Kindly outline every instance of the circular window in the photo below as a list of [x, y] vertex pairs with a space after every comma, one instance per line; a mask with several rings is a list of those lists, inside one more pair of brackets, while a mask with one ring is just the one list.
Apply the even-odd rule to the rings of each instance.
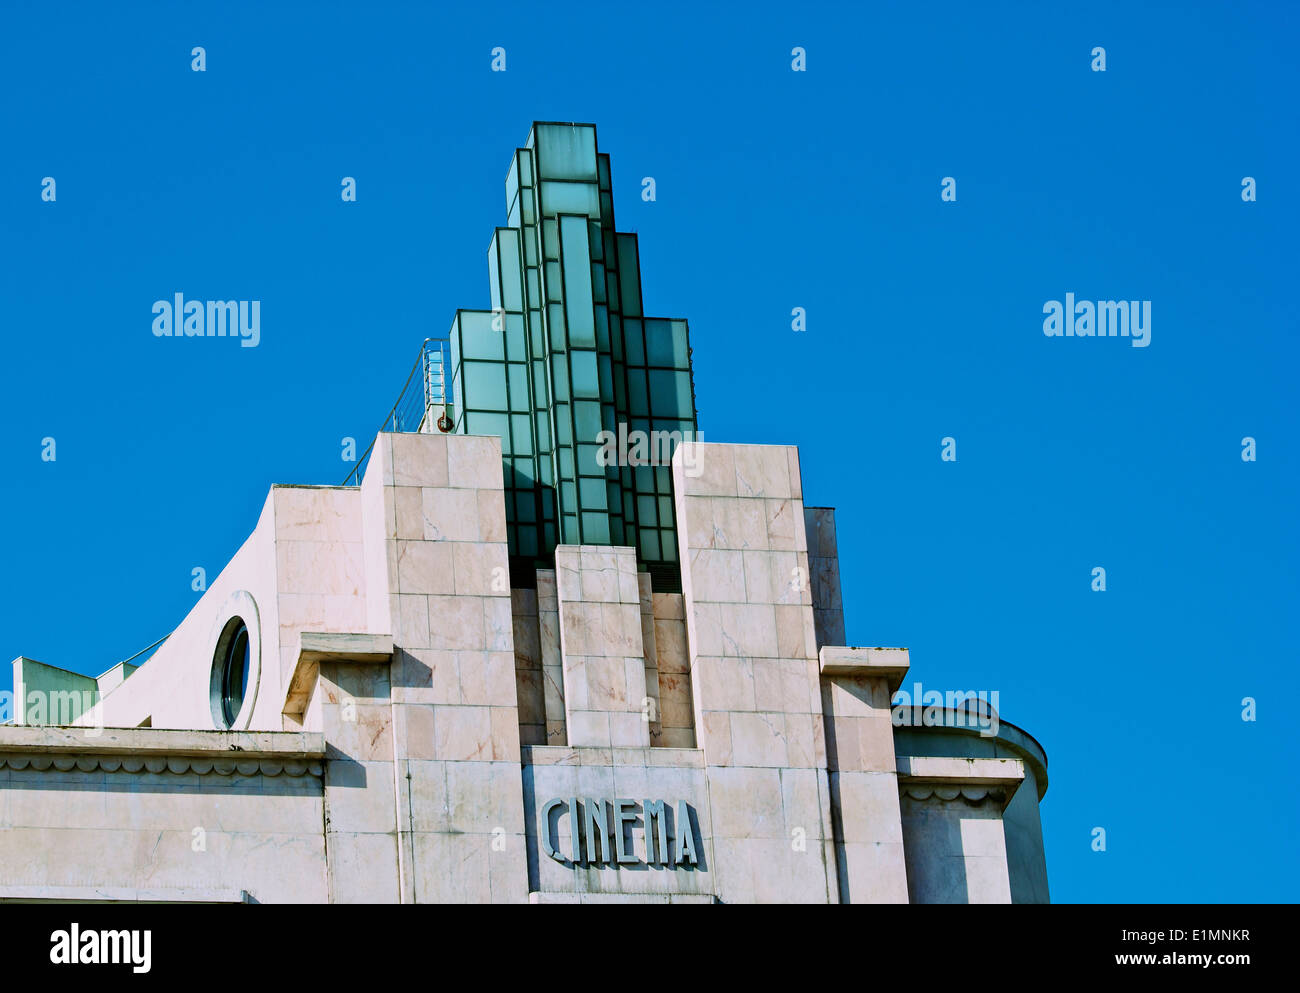
[[250, 663], [249, 634], [243, 619], [235, 616], [227, 625], [223, 638], [228, 644], [222, 663], [221, 688], [221, 707], [223, 720], [227, 727], [233, 726], [241, 710], [248, 682]]
[[213, 629], [216, 634], [209, 689], [210, 710], [214, 726], [222, 730], [241, 729], [249, 727], [257, 691], [260, 649], [257, 608], [250, 595], [243, 590], [232, 595], [219, 615]]

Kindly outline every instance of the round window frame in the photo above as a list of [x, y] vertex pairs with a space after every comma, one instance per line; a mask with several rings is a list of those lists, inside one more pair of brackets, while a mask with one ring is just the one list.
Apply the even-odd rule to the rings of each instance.
[[[259, 689], [261, 670], [261, 635], [259, 614], [255, 600], [247, 591], [241, 590], [232, 594], [225, 602], [214, 624], [210, 641], [214, 646], [209, 682], [209, 708], [214, 727], [218, 730], [246, 730], [250, 725]], [[232, 646], [241, 628], [247, 632], [249, 664], [242, 702], [233, 720], [227, 724], [225, 717], [225, 696], [227, 665]]]

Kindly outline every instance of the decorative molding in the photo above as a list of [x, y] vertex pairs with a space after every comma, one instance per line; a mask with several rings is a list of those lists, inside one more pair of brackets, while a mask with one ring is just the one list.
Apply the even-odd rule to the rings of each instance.
[[0, 884], [0, 902], [13, 901], [29, 902], [124, 903], [211, 903], [232, 904], [253, 902], [247, 890], [200, 887], [173, 888], [93, 886], [14, 886]]
[[820, 675], [825, 678], [875, 678], [884, 680], [892, 695], [898, 689], [910, 666], [908, 648], [868, 648], [833, 646], [823, 646], [819, 652]]
[[182, 755], [162, 756], [144, 756], [104, 753], [80, 754], [21, 753], [17, 754], [0, 754], [0, 767], [19, 771], [24, 770], [69, 772], [74, 771], [87, 772], [164, 773], [233, 776], [323, 776], [323, 762], [313, 760], [240, 757], [212, 758]]
[[163, 773], [232, 776], [322, 776], [326, 751], [323, 733], [315, 732], [226, 732], [173, 729], [66, 727], [0, 725], [0, 769], [69, 772]]
[[935, 799], [941, 802], [961, 801], [970, 805], [979, 805], [991, 799], [1004, 808], [1024, 779], [1024, 765], [1018, 758], [985, 758], [899, 755], [895, 758], [900, 796], [920, 801]]
[[964, 802], [977, 806], [990, 799], [999, 804], [1004, 804], [1008, 798], [1006, 788], [998, 786], [973, 786], [961, 787], [914, 783], [900, 783], [900, 796], [922, 801], [934, 798], [942, 802], [951, 802], [960, 799]]
[[[1036, 784], [1039, 801], [1043, 798], [1048, 788], [1047, 756], [1041, 744], [1021, 728], [999, 715], [996, 734], [990, 737], [987, 731], [971, 725], [968, 717], [963, 724], [958, 712], [945, 707], [938, 724], [916, 719], [916, 711], [928, 710], [924, 706], [895, 708], [908, 716], [908, 721], [894, 725], [895, 749], [903, 754], [916, 747], [916, 742], [927, 742], [927, 751], [936, 747], [933, 743], [945, 737], [976, 738], [982, 743], [978, 748], [983, 752], [991, 742], [999, 753], [1010, 752], [1024, 763]], [[960, 744], [952, 746], [960, 751], [966, 748]]]
[[282, 713], [300, 719], [304, 714], [318, 677], [320, 663], [342, 661], [363, 664], [390, 664], [394, 649], [393, 637], [386, 634], [316, 632], [299, 632], [297, 658], [294, 670], [288, 682]]

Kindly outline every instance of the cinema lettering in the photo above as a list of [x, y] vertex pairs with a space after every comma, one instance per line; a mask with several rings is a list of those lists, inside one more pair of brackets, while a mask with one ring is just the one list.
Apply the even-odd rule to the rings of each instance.
[[[670, 868], [699, 866], [698, 824], [689, 803], [680, 800], [674, 807], [662, 800], [601, 799], [570, 797], [550, 799], [541, 808], [539, 818], [539, 836], [543, 852], [555, 861], [576, 866], [652, 865]], [[556, 842], [566, 818], [570, 845], [567, 853], [561, 851]], [[636, 843], [639, 837], [642, 843], [639, 849]]]

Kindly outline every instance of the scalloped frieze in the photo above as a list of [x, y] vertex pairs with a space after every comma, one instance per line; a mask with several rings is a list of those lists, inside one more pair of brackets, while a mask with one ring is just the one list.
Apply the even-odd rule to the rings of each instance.
[[999, 787], [975, 786], [960, 787], [929, 784], [900, 784], [900, 795], [919, 801], [934, 799], [943, 802], [953, 802], [959, 800], [970, 804], [979, 805], [990, 799], [1000, 803], [1006, 799], [1006, 789]]
[[320, 776], [324, 773], [321, 761], [238, 758], [208, 758], [200, 756], [136, 756], [125, 754], [50, 755], [46, 754], [0, 754], [0, 767], [14, 770], [103, 772], [195, 774], [201, 775], [246, 776], [258, 775], [299, 777], [305, 775]]

